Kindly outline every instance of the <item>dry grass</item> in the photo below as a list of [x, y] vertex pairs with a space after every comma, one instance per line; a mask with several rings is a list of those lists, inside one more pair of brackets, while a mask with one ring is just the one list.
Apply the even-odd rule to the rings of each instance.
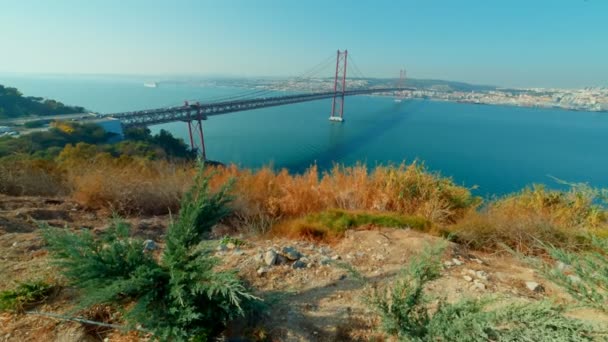
[[61, 169], [53, 161], [40, 160], [36, 160], [23, 157], [14, 157], [12, 158], [6, 158], [0, 161], [0, 193], [15, 196], [56, 196], [68, 193], [64, 179], [64, 175]]
[[[479, 211], [481, 200], [471, 194], [470, 189], [454, 184], [452, 180], [428, 171], [423, 165], [414, 163], [407, 165], [380, 166], [370, 170], [362, 165], [348, 167], [336, 166], [330, 171], [321, 173], [314, 166], [302, 174], [291, 174], [284, 170], [276, 171], [268, 167], [257, 170], [240, 169], [235, 166], [206, 168], [205, 172], [212, 173], [211, 189], [217, 188], [231, 178], [235, 180], [231, 193], [234, 197], [232, 204], [233, 214], [228, 223], [237, 229], [265, 233], [272, 227], [298, 226], [283, 230], [286, 235], [303, 236], [300, 230], [309, 215], [335, 209], [419, 217], [431, 223], [434, 229], [456, 234], [458, 240], [473, 248], [495, 250], [499, 244], [505, 244], [521, 252], [534, 254], [540, 251], [536, 247], [538, 240], [558, 246], [572, 249], [584, 246], [587, 240], [584, 234], [608, 235], [607, 215], [603, 203], [608, 194], [582, 186], [574, 186], [568, 191], [550, 191], [538, 186], [488, 203]], [[130, 157], [113, 158], [91, 146], [66, 146], [56, 161], [45, 161], [17, 158], [13, 161], [0, 161], [0, 192], [15, 195], [39, 195], [48, 196], [69, 194], [86, 208], [100, 209], [133, 215], [164, 214], [177, 211], [182, 194], [189, 188], [196, 173], [196, 164], [175, 164]], [[334, 233], [321, 231], [328, 227], [313, 227], [309, 235]]]
[[469, 213], [480, 203], [479, 199], [471, 195], [469, 189], [456, 185], [449, 179], [427, 171], [424, 166], [417, 164], [395, 166], [380, 166], [370, 172], [366, 167], [361, 165], [350, 167], [335, 166], [330, 172], [320, 174], [315, 166], [300, 175], [291, 175], [285, 170], [276, 172], [267, 167], [258, 171], [242, 170], [232, 166], [225, 169], [217, 169], [215, 182], [220, 183], [229, 178], [236, 178], [236, 183], [233, 192], [236, 198], [234, 204], [235, 214], [244, 222], [265, 222], [269, 225], [285, 219], [294, 218], [329, 209], [359, 210], [370, 211], [391, 212], [422, 217], [433, 223], [448, 223], [455, 222]]
[[541, 186], [536, 186], [490, 203], [480, 211], [469, 215], [449, 229], [457, 235], [458, 240], [467, 244], [473, 248], [479, 249], [496, 250], [499, 244], [505, 244], [520, 252], [528, 254], [542, 253], [544, 249], [538, 245], [538, 241], [569, 249], [575, 249], [586, 246], [589, 241], [588, 234], [604, 235], [608, 233], [608, 224], [605, 210], [600, 204], [599, 192], [585, 187], [573, 187], [568, 191], [550, 191]]
[[277, 236], [328, 242], [335, 241], [343, 237], [346, 231], [350, 229], [359, 228], [389, 227], [394, 228], [410, 228], [424, 231], [430, 229], [430, 222], [423, 218], [414, 216], [407, 216], [394, 213], [378, 212], [348, 211], [334, 209], [312, 214], [303, 217], [289, 220], [280, 223], [274, 226], [271, 233]]
[[105, 209], [124, 214], [144, 214], [148, 215], [165, 214], [169, 212], [176, 212], [179, 208], [179, 203], [183, 194], [191, 185], [196, 171], [189, 166], [178, 166], [163, 162], [154, 162], [138, 159], [127, 162], [113, 162], [93, 161], [87, 165], [81, 165], [76, 172], [72, 171], [68, 172], [68, 182], [72, 188], [72, 197], [87, 208], [98, 209]]

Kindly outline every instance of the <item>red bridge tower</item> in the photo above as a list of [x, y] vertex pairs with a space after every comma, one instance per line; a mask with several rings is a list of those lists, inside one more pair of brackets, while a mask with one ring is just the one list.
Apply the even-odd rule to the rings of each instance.
[[332, 102], [332, 107], [331, 114], [328, 120], [332, 121], [343, 122], [344, 98], [344, 94], [346, 90], [347, 61], [348, 57], [348, 51], [344, 50], [342, 53], [340, 50], [337, 51], [336, 68], [334, 83], [334, 94]]

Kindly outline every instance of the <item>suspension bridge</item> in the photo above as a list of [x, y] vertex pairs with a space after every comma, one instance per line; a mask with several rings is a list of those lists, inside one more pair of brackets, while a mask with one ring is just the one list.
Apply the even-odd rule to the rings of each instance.
[[[333, 89], [329, 91], [319, 91], [300, 94], [277, 95], [275, 90], [255, 90], [205, 101], [185, 101], [182, 105], [136, 111], [106, 114], [102, 116], [119, 120], [124, 128], [145, 126], [179, 121], [186, 122], [188, 128], [190, 144], [192, 148], [200, 149], [203, 159], [206, 159], [205, 145], [202, 122], [212, 116], [236, 112], [332, 98], [329, 120], [335, 122], [344, 122], [344, 97], [358, 95], [380, 93], [394, 93], [398, 91], [413, 90], [403, 86], [405, 71], [401, 69], [399, 82], [396, 87], [360, 87], [355, 89], [347, 90], [347, 74], [349, 63], [353, 59], [348, 54], [347, 50], [342, 51], [338, 50], [335, 56], [335, 72], [333, 76]], [[323, 62], [301, 76], [294, 81], [305, 81], [316, 75], [325, 63]], [[353, 62], [351, 71], [360, 78], [365, 78], [356, 65]], [[334, 62], [332, 56], [330, 62]]]

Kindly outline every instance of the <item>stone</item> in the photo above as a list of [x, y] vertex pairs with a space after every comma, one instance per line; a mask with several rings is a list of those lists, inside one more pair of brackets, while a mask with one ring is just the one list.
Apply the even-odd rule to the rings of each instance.
[[237, 247], [235, 243], [231, 242], [229, 242], [226, 244], [226, 248], [229, 249], [235, 249]]
[[556, 266], [558, 270], [562, 271], [566, 271], [572, 268], [571, 267], [571, 266], [560, 261], [557, 261]]
[[475, 282], [474, 285], [475, 288], [480, 290], [484, 290], [486, 289], [486, 285], [480, 282]]
[[457, 266], [459, 266], [463, 264], [463, 262], [455, 258], [453, 258], [452, 261], [453, 264]]
[[268, 250], [264, 255], [264, 263], [269, 266], [271, 266], [277, 264], [277, 262], [278, 254], [273, 250]]
[[295, 269], [306, 268], [307, 266], [307, 264], [300, 260], [296, 260], [292, 265], [292, 268]]
[[466, 269], [464, 272], [467, 274], [472, 275], [470, 276], [476, 277], [477, 275], [476, 271], [475, 271], [471, 269]]
[[338, 255], [335, 255], [331, 257], [331, 260], [339, 260], [342, 258]]
[[526, 283], [526, 287], [531, 291], [536, 293], [540, 293], [544, 292], [544, 290], [543, 286], [536, 282], [532, 281], [527, 281]]
[[277, 256], [275, 264], [278, 265], [282, 265], [287, 263], [288, 261], [288, 259], [284, 256], [280, 254], [277, 254]]
[[148, 239], [143, 242], [143, 247], [145, 251], [150, 251], [158, 249], [156, 243], [152, 240]]
[[476, 271], [475, 274], [477, 278], [488, 281], [488, 274], [484, 271]]
[[297, 251], [294, 247], [288, 246], [289, 247], [285, 247], [282, 249], [282, 253], [287, 259], [292, 261], [297, 260], [302, 256], [300, 252]]
[[268, 267], [260, 267], [257, 271], [258, 276], [264, 276], [267, 272], [268, 274], [269, 270]]
[[454, 265], [454, 263], [450, 261], [446, 261], [443, 263], [445, 267], [450, 267]]
[[476, 258], [472, 258], [471, 260], [481, 265], [481, 264], [485, 264], [484, 263], [481, 259]]
[[322, 265], [327, 265], [331, 263], [331, 258], [327, 257], [328, 256], [324, 256], [320, 259], [319, 264]]
[[467, 275], [464, 275], [463, 278], [465, 280], [468, 282], [472, 282], [473, 280], [473, 278]]

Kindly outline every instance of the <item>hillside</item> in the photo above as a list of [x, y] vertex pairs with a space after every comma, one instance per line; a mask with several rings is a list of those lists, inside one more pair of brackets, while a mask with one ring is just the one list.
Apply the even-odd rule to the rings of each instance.
[[255, 171], [232, 166], [197, 169], [197, 165], [112, 155], [76, 146], [66, 148], [59, 157], [44, 164], [32, 159], [0, 164], [0, 232], [0, 272], [8, 276], [0, 280], [0, 341], [79, 341], [202, 340], [267, 341], [605, 341], [608, 322], [606, 257], [608, 252], [608, 214], [601, 192], [580, 185], [562, 192], [536, 187], [484, 203], [465, 189], [417, 164], [367, 169], [363, 167], [337, 167], [321, 176], [314, 167], [300, 176], [265, 168]]
[[39, 97], [25, 96], [16, 88], [0, 85], [0, 119], [7, 119], [31, 116], [44, 116], [66, 114], [81, 113], [85, 112], [85, 108], [77, 106], [67, 106], [60, 102], [55, 100]]

